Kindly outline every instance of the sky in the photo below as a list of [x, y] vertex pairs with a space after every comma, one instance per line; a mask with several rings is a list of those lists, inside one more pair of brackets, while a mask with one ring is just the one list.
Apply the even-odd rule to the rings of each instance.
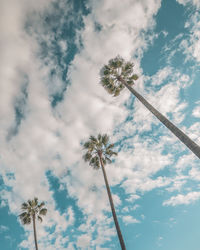
[[0, 246], [1, 250], [34, 249], [34, 242], [32, 225], [23, 226], [18, 216], [23, 202], [38, 196], [39, 201], [44, 201], [48, 211], [42, 223], [36, 222], [39, 249], [58, 250], [99, 250], [120, 249], [101, 170], [95, 170], [82, 160], [83, 151], [82, 144], [91, 136], [100, 133], [108, 133], [118, 155], [110, 165], [105, 166], [119, 222], [127, 250], [199, 250], [200, 226], [200, 161], [169, 131], [125, 88], [118, 97], [111, 97], [100, 84], [100, 69], [111, 59], [118, 55], [134, 63], [134, 71], [139, 77], [134, 86], [149, 102], [198, 144], [200, 145], [200, 16], [200, 0], [194, 0], [72, 0], [0, 0], [0, 118]]

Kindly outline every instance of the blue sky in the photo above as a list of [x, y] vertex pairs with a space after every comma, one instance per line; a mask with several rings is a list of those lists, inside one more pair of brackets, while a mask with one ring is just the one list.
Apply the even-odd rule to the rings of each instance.
[[118, 55], [134, 62], [135, 72], [140, 76], [134, 86], [150, 103], [200, 145], [200, 93], [199, 89], [200, 69], [200, 2], [195, 0], [148, 0], [144, 1], [130, 0], [123, 1], [113, 0], [88, 1], [74, 0], [35, 0], [14, 2], [10, 0], [3, 0], [0, 8], [1, 24], [0, 97], [0, 148], [0, 243], [3, 250], [34, 249], [34, 243], [32, 226], [23, 226], [18, 217], [23, 202], [36, 197], [45, 202], [48, 212], [42, 224], [37, 223], [37, 229], [39, 249], [58, 250], [120, 249], [107, 197], [102, 172], [91, 169], [83, 160], [81, 144], [92, 134], [107, 133], [115, 144], [118, 155], [113, 164], [106, 166], [107, 173], [120, 225], [128, 250], [199, 250], [200, 220], [199, 212], [200, 202], [200, 179], [199, 160], [161, 124], [126, 89], [116, 98], [109, 96], [99, 83], [99, 71], [108, 60]]

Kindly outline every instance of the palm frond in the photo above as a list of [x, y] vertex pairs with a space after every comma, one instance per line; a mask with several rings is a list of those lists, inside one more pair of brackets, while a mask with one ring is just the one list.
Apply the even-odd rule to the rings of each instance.
[[95, 146], [96, 142], [95, 144], [93, 141], [87, 141], [87, 142], [83, 144], [83, 148], [87, 150], [89, 151], [87, 152], [92, 152], [94, 150]]
[[114, 97], [119, 96], [119, 95], [121, 91], [121, 89], [120, 88], [116, 88], [114, 92], [114, 96], [113, 94]]
[[97, 138], [99, 142], [101, 142], [103, 138], [101, 134], [98, 134]]
[[39, 212], [39, 215], [44, 215], [44, 217], [47, 213], [47, 209], [46, 208], [42, 208]]
[[122, 66], [124, 63], [124, 59], [120, 56], [119, 55], [113, 59], [109, 60], [109, 61], [108, 65], [113, 68], [116, 69], [120, 67], [122, 67]]
[[41, 202], [38, 206], [39, 209], [43, 207], [45, 204], [44, 202]]
[[110, 73], [110, 67], [108, 65], [104, 65], [101, 70], [100, 73], [100, 74], [103, 78], [103, 76], [108, 76]]
[[98, 142], [96, 138], [94, 137], [96, 136], [91, 135], [89, 139], [90, 139], [91, 142], [96, 143]]
[[134, 81], [130, 79], [126, 81], [129, 86], [132, 86], [134, 83]]
[[100, 163], [98, 162], [100, 161], [96, 162], [95, 166], [94, 164], [93, 167], [96, 171], [97, 170], [100, 168]]
[[37, 218], [41, 223], [43, 221], [42, 217], [38, 215]]
[[33, 201], [33, 205], [36, 206], [38, 205], [38, 198], [36, 196]]
[[23, 218], [28, 216], [28, 213], [26, 212], [24, 212], [19, 215], [20, 219], [24, 219]]
[[28, 207], [28, 205], [25, 201], [23, 204], [22, 202], [21, 208], [22, 210], [26, 210]]
[[102, 161], [105, 166], [107, 162], [106, 163], [106, 158], [102, 157]]
[[83, 158], [86, 162], [91, 160], [92, 156], [93, 155], [89, 152], [87, 152], [87, 153], [83, 155]]
[[102, 142], [104, 146], [107, 146], [109, 140], [109, 136], [106, 134], [105, 133], [102, 137]]
[[90, 146], [90, 142], [88, 141], [83, 144], [84, 149], [88, 149]]
[[123, 68], [123, 72], [132, 72], [134, 64], [130, 62], [126, 62]]
[[27, 217], [23, 217], [21, 220], [23, 225], [27, 225], [31, 223], [31, 216], [25, 216]]
[[117, 155], [119, 154], [116, 152], [112, 151], [112, 155], [118, 156]]
[[94, 156], [94, 158], [93, 156], [89, 163], [89, 165], [93, 167], [95, 169], [99, 169], [100, 167], [99, 157], [98, 156]]
[[28, 200], [28, 203], [31, 208], [33, 204], [33, 201], [32, 200]]
[[114, 155], [117, 156], [117, 153], [116, 152], [111, 150], [112, 149], [106, 149], [105, 154], [109, 156], [110, 156]]
[[105, 157], [106, 161], [108, 164], [112, 163], [111, 159], [107, 157]]
[[110, 149], [114, 147], [114, 146], [113, 142], [112, 144], [109, 144], [107, 148], [108, 149]]
[[131, 78], [131, 79], [136, 80], [140, 77], [139, 76], [135, 74], [133, 74]]

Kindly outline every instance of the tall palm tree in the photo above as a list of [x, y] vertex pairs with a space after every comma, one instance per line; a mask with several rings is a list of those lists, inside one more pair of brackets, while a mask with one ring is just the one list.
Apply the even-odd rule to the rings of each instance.
[[134, 85], [134, 81], [138, 79], [137, 75], [133, 73], [133, 63], [124, 61], [124, 59], [119, 56], [115, 58], [110, 60], [107, 65], [102, 68], [100, 72], [101, 79], [100, 83], [110, 94], [117, 97], [126, 86], [134, 96], [143, 103], [144, 106], [152, 113], [183, 143], [200, 159], [200, 147], [184, 133], [171, 122], [140, 95], [132, 86]]
[[24, 225], [29, 224], [30, 224], [32, 220], [33, 224], [34, 236], [35, 246], [36, 250], [38, 250], [37, 238], [36, 231], [36, 217], [41, 223], [43, 220], [41, 216], [45, 216], [47, 212], [47, 210], [44, 206], [45, 204], [44, 202], [38, 203], [38, 198], [34, 198], [33, 200], [29, 200], [21, 205], [21, 208], [23, 212], [19, 216], [21, 220]]
[[106, 173], [104, 166], [106, 163], [110, 163], [112, 162], [110, 158], [111, 156], [116, 155], [118, 154], [112, 150], [114, 146], [114, 144], [109, 144], [109, 139], [108, 135], [104, 134], [105, 135], [98, 134], [97, 138], [93, 136], [90, 136], [89, 141], [85, 142], [83, 146], [85, 150], [87, 150], [83, 157], [84, 160], [89, 162], [89, 166], [90, 164], [94, 169], [98, 169], [101, 167], [103, 174], [108, 196], [115, 225], [122, 250], [126, 249], [125, 245], [120, 228], [117, 218], [113, 201]]

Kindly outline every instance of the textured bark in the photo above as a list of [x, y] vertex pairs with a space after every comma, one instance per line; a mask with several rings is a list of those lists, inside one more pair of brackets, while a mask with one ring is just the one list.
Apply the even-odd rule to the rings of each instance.
[[33, 216], [33, 224], [34, 236], [35, 246], [36, 250], [38, 250], [37, 239], [36, 230], [35, 217], [35, 213]]
[[144, 106], [160, 120], [175, 136], [179, 138], [179, 140], [183, 143], [200, 159], [200, 146], [198, 145], [192, 140], [184, 133], [177, 127], [164, 116], [149, 103], [134, 89], [127, 84], [121, 77], [120, 80], [131, 92], [136, 98], [142, 102]]
[[108, 182], [107, 177], [104, 166], [101, 155], [100, 153], [99, 156], [100, 161], [103, 174], [106, 186], [107, 192], [109, 199], [110, 204], [113, 217], [116, 229], [120, 243], [121, 247], [122, 250], [126, 250], [125, 244], [123, 238], [120, 228], [117, 218], [117, 215], [116, 214], [114, 205], [111, 193]]

